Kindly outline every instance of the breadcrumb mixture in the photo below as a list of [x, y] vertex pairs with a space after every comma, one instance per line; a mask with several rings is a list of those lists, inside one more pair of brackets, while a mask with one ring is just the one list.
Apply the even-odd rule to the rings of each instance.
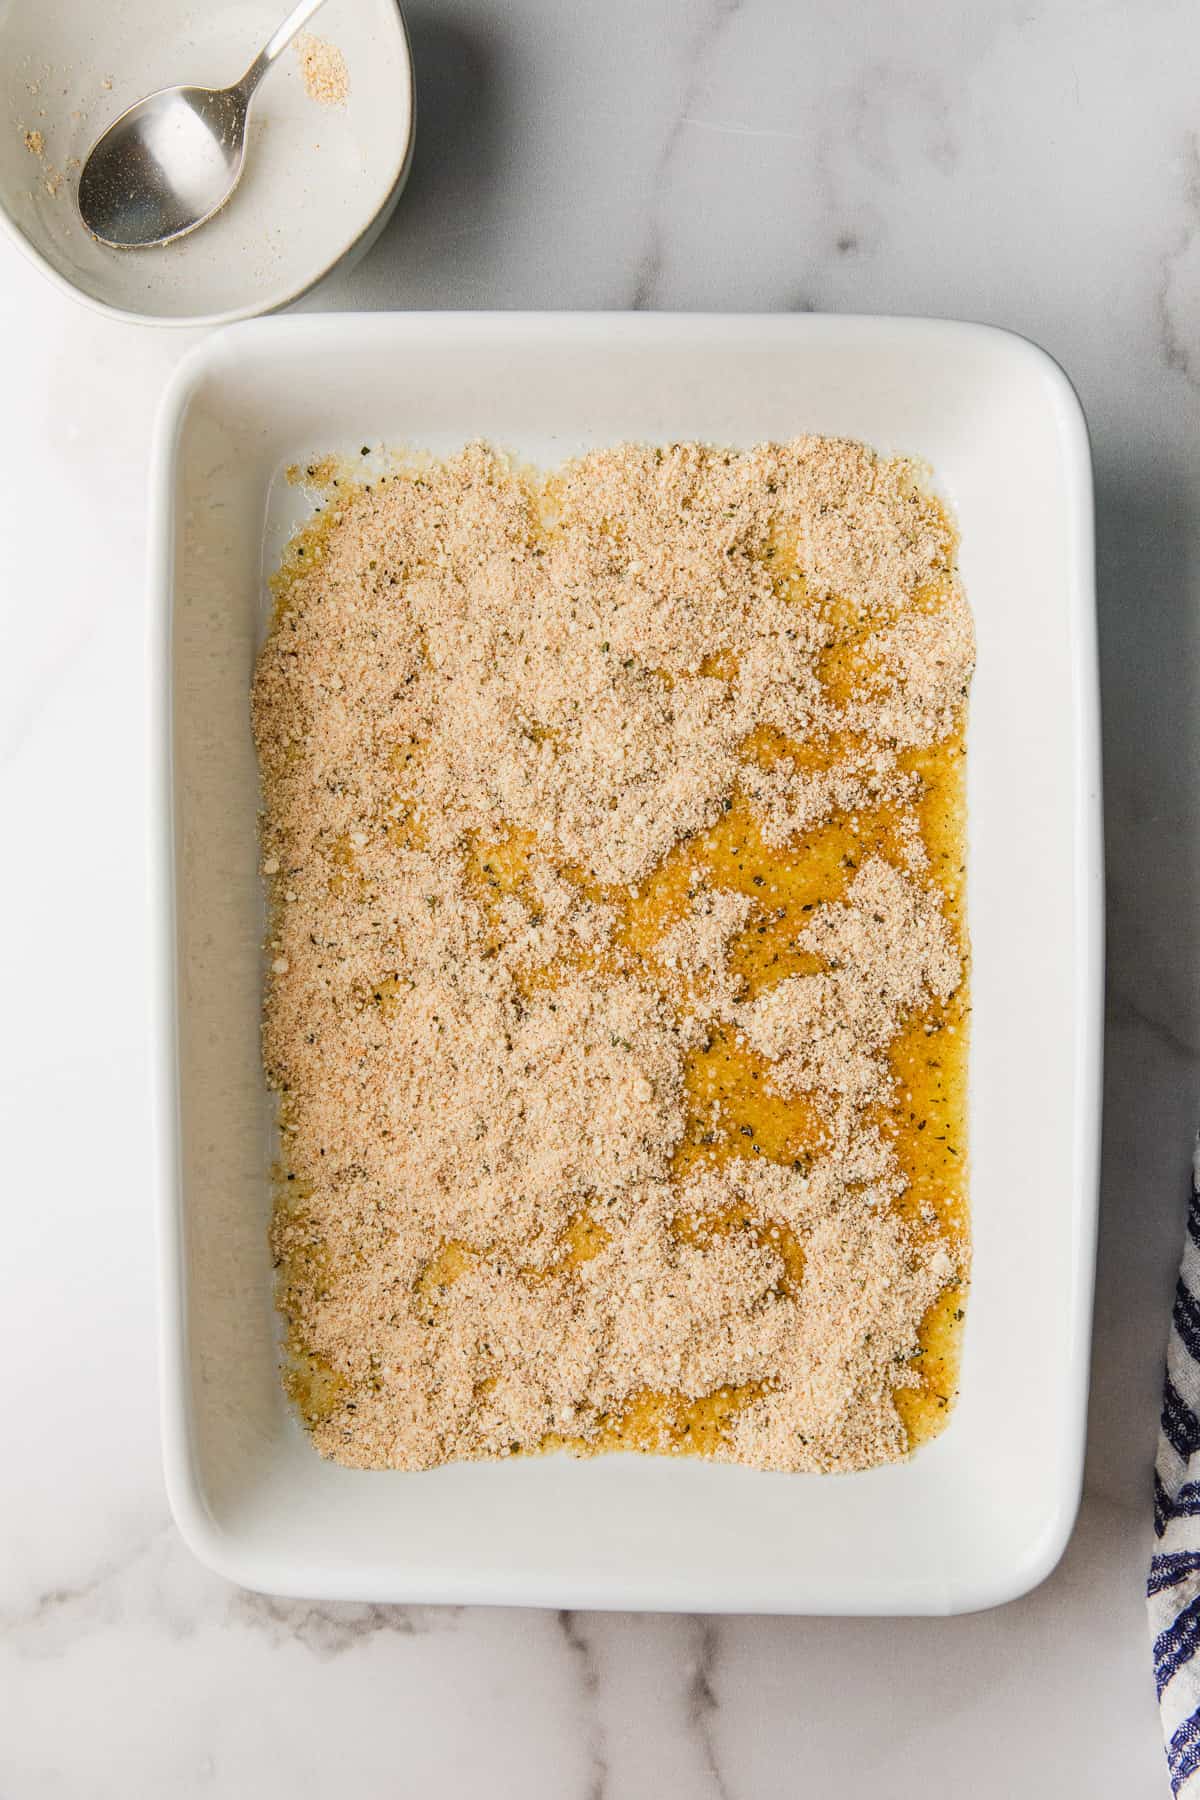
[[349, 79], [347, 65], [343, 53], [337, 46], [305, 31], [296, 38], [294, 47], [300, 59], [302, 76], [308, 96], [320, 104], [331, 106], [345, 105], [349, 95]]
[[[964, 979], [959, 940], [945, 917], [916, 814], [921, 782], [904, 756], [960, 730], [973, 660], [972, 622], [953, 571], [954, 533], [914, 467], [849, 442], [809, 437], [735, 454], [693, 444], [616, 447], [536, 477], [480, 443], [443, 462], [405, 465], [365, 485], [329, 486], [320, 529], [298, 544], [254, 681], [253, 714], [264, 788], [263, 865], [273, 897], [264, 1036], [266, 1071], [281, 1100], [281, 1193], [273, 1233], [294, 1387], [321, 1452], [353, 1467], [422, 1469], [448, 1460], [611, 1443], [613, 1421], [664, 1396], [683, 1407], [720, 1396], [720, 1428], [705, 1453], [773, 1470], [852, 1470], [902, 1456], [909, 1445], [895, 1402], [927, 1308], [964, 1270], [962, 1245], [896, 1204], [906, 1185], [884, 1121], [896, 1098], [888, 1048], [921, 1008], [947, 999]], [[834, 818], [890, 809], [898, 853], [855, 861], [842, 893], [809, 909], [786, 977], [751, 983], [738, 971], [737, 944], [770, 921], [770, 900], [722, 888], [695, 847], [736, 804], [783, 862], [797, 833]], [[687, 1070], [719, 1037], [814, 1123], [809, 1151], [783, 1161], [754, 1153], [713, 1106], [704, 1118]], [[664, 1423], [657, 1448], [688, 1447]]]

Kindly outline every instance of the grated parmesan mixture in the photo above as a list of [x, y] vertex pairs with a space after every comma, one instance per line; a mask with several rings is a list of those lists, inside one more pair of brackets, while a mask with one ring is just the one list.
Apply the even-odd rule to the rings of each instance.
[[[329, 480], [318, 525], [293, 546], [254, 683], [253, 716], [263, 781], [262, 861], [272, 900], [263, 1054], [280, 1103], [281, 1177], [273, 1240], [290, 1349], [288, 1378], [321, 1452], [353, 1467], [409, 1469], [555, 1447], [685, 1449], [775, 1470], [850, 1470], [901, 1457], [910, 1446], [896, 1394], [912, 1383], [924, 1316], [966, 1273], [966, 1245], [929, 1204], [913, 1209], [889, 1120], [902, 1101], [892, 1059], [902, 1034], [962, 992], [964, 944], [920, 830], [921, 755], [961, 734], [973, 658], [971, 619], [953, 570], [954, 532], [914, 466], [842, 440], [804, 438], [736, 454], [691, 444], [594, 452], [542, 478], [478, 443], [443, 462], [403, 464], [367, 484]], [[801, 833], [848, 832], [838, 884], [791, 923], [769, 876], [723, 880], [715, 847], [733, 822], [782, 882]], [[719, 1062], [795, 1135], [783, 1152], [734, 1115], [710, 1072]], [[774, 963], [749, 951], [789, 932]]]

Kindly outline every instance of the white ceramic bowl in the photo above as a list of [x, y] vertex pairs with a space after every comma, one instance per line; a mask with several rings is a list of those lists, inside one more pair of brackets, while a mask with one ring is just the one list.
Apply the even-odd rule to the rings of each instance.
[[[1082, 1465], [1097, 1193], [1102, 913], [1090, 462], [1079, 404], [1058, 367], [1027, 341], [984, 327], [918, 319], [405, 314], [307, 316], [255, 322], [209, 338], [182, 362], [163, 404], [153, 462], [151, 608], [160, 641], [150, 690], [158, 742], [156, 1053], [160, 1126], [164, 1436], [168, 1488], [178, 1524], [201, 1558], [243, 1584], [284, 1593], [360, 1599], [835, 1613], [950, 1613], [1010, 1599], [1044, 1577], [1060, 1555], [1076, 1512]], [[974, 1266], [959, 1403], [945, 1433], [905, 1463], [844, 1477], [770, 1474], [681, 1458], [537, 1456], [409, 1474], [350, 1471], [319, 1459], [281, 1395], [269, 1249], [271, 1107], [259, 1063], [263, 909], [256, 850], [257, 778], [247, 694], [268, 611], [264, 578], [309, 503], [282, 471], [321, 452], [405, 444], [444, 452], [479, 434], [543, 464], [621, 438], [749, 443], [808, 431], [842, 433], [927, 459], [961, 526], [961, 569], [978, 628], [978, 665], [970, 708], [968, 905], [974, 951], [970, 1101]]]
[[[38, 0], [37, 4], [0, 5], [0, 221], [22, 250], [56, 283], [98, 309], [130, 320], [182, 326], [228, 322], [283, 307], [303, 293], [346, 257], [363, 254], [383, 227], [404, 185], [411, 159], [415, 116], [411, 56], [397, 0], [329, 0], [308, 28], [343, 51], [350, 89], [345, 106], [320, 105], [305, 90], [298, 56], [289, 49], [263, 81], [252, 107], [246, 171], [231, 201], [212, 222], [177, 244], [146, 251], [119, 251], [97, 244], [84, 229], [74, 202], [79, 162], [103, 129], [128, 106], [156, 88], [180, 82], [222, 87], [238, 79], [287, 10], [287, 0], [239, 0], [206, 6], [182, 0], [123, 0], [120, 5], [80, 6], [77, 0]], [[40, 133], [41, 152], [27, 148], [26, 134]]]

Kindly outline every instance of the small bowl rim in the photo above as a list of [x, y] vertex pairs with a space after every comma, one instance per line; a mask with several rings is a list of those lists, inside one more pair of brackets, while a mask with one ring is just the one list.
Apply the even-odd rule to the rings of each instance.
[[[0, 195], [0, 231], [26, 260], [62, 292], [96, 313], [130, 324], [172, 329], [217, 327], [278, 312], [302, 298], [359, 249], [363, 240], [384, 227], [409, 177], [414, 151], [417, 114], [415, 79], [410, 35], [400, 1], [395, 0], [394, 11], [407, 78], [408, 126], [402, 152], [388, 191], [354, 237], [331, 259], [309, 277], [282, 293], [238, 307], [207, 313], [164, 315], [136, 311], [114, 304], [84, 290], [55, 266], [23, 231]], [[113, 253], [137, 255], [137, 250]]]

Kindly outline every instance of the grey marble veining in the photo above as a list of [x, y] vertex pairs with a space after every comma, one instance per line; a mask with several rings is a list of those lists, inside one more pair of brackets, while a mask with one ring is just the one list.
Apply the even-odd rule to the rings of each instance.
[[1200, 18], [1176, 0], [864, 0], [619, 0], [605, 8], [424, 0], [410, 9], [420, 91], [419, 146], [410, 189], [382, 240], [354, 273], [328, 281], [306, 307], [619, 307], [895, 311], [983, 318], [1030, 334], [1060, 359], [1079, 389], [1092, 429], [1096, 465], [1110, 946], [1102, 1223], [1086, 1500], [1064, 1564], [1038, 1592], [998, 1612], [948, 1622], [698, 1619], [314, 1605], [239, 1594], [195, 1566], [167, 1521], [157, 1463], [144, 1034], [143, 484], [151, 416], [184, 338], [104, 323], [73, 307], [0, 246], [5, 401], [0, 578], [7, 654], [0, 660], [0, 784], [15, 877], [6, 882], [0, 1078], [8, 1199], [0, 1306], [14, 1349], [5, 1439], [16, 1479], [0, 1541], [0, 1796], [411, 1795], [524, 1800], [790, 1800], [797, 1795], [916, 1800], [961, 1767], [977, 1800], [1148, 1800], [1164, 1791], [1140, 1595], [1160, 1366], [1200, 1084], [1200, 107], [1195, 94]]

